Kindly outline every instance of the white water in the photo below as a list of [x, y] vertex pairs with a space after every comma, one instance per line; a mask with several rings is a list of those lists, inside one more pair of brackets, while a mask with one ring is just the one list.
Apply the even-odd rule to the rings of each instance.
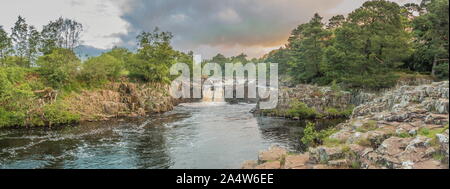
[[205, 102], [225, 102], [224, 96], [224, 86], [222, 81], [220, 80], [210, 80], [208, 81], [209, 83], [208, 84], [204, 84], [203, 89], [203, 97], [202, 101]]

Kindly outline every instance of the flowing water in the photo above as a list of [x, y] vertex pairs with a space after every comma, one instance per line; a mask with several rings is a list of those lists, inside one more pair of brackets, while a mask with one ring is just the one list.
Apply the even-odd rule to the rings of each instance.
[[[248, 112], [256, 105], [251, 104], [201, 103], [191, 103], [189, 104], [182, 104], [173, 111], [147, 118], [118, 120], [104, 122], [86, 123], [75, 126], [68, 126], [55, 129], [10, 129], [0, 130], [0, 168], [112, 168], [196, 168], [215, 168], [220, 169], [239, 168], [242, 162], [246, 160], [256, 159], [259, 151], [274, 145], [285, 147], [292, 151], [301, 151], [305, 148], [298, 143], [305, 123], [274, 118], [257, 117]], [[336, 124], [332, 121], [321, 125], [326, 126]]]

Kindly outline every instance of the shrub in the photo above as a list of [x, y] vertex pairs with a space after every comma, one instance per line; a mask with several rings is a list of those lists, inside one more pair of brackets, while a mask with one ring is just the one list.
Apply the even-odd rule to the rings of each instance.
[[444, 80], [449, 78], [449, 66], [448, 62], [446, 63], [438, 64], [436, 67], [436, 77], [438, 77], [440, 79]]
[[292, 117], [298, 117], [301, 119], [313, 119], [320, 116], [315, 109], [311, 108], [310, 108], [305, 104], [296, 100], [295, 100], [291, 102], [291, 107], [287, 112], [288, 115]]
[[26, 71], [22, 68], [12, 67], [3, 68], [5, 67], [0, 67], [0, 127], [11, 126], [23, 125], [26, 119], [27, 112], [33, 104], [32, 99], [34, 95], [29, 84], [24, 81]]
[[134, 56], [131, 56], [127, 63], [127, 68], [130, 72], [129, 76], [137, 79], [148, 82], [163, 82], [170, 83], [170, 68], [176, 61], [176, 56], [177, 54], [170, 44], [170, 40], [171, 40], [173, 36], [170, 32], [160, 32], [157, 28], [152, 32], [142, 32], [137, 38], [139, 42], [139, 48], [137, 52]]
[[82, 66], [81, 77], [83, 81], [91, 85], [101, 84], [109, 80], [114, 81], [118, 79], [121, 75], [124, 66], [122, 61], [119, 60], [112, 56], [107, 54], [104, 54], [100, 56], [88, 59]]
[[39, 67], [38, 71], [47, 81], [50, 86], [54, 88], [59, 88], [70, 83], [74, 81], [78, 73], [79, 69], [80, 61], [73, 51], [66, 49], [55, 49], [49, 54], [39, 57], [36, 63]]
[[[334, 129], [328, 129], [320, 131], [317, 131], [314, 123], [308, 122], [304, 130], [303, 131], [303, 137], [301, 138], [301, 142], [306, 145], [319, 145], [324, 143], [324, 141], [326, 141], [331, 142], [332, 140], [331, 139], [327, 139], [329, 136], [336, 132]], [[332, 141], [335, 142], [337, 141]]]
[[78, 122], [80, 120], [80, 116], [76, 114], [70, 112], [65, 104], [60, 101], [57, 102], [52, 104], [48, 104], [43, 107], [44, 118], [48, 125], [49, 126], [63, 124], [69, 124]]

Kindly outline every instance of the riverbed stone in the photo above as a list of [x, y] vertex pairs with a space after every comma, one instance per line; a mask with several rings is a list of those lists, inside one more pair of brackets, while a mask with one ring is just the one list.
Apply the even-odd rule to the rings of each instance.
[[307, 168], [307, 165], [306, 165], [309, 161], [309, 154], [301, 154], [297, 155], [289, 155], [285, 158], [285, 162], [284, 167], [286, 169], [303, 169]]
[[270, 162], [266, 162], [256, 166], [255, 169], [280, 169], [281, 167], [281, 162], [279, 161], [268, 161]]
[[263, 163], [269, 161], [278, 161], [282, 158], [286, 156], [287, 152], [287, 150], [283, 148], [277, 146], [273, 146], [268, 149], [270, 150], [260, 152], [258, 158], [259, 162]]
[[246, 161], [242, 164], [241, 169], [253, 169], [258, 165], [256, 160], [248, 160]]
[[348, 161], [345, 159], [342, 159], [338, 160], [334, 160], [328, 161], [328, 163], [327, 164], [334, 167], [344, 167], [348, 165]]
[[344, 158], [345, 155], [341, 147], [331, 147], [319, 146], [321, 147], [314, 148], [310, 148], [309, 151], [310, 154], [312, 159], [316, 162], [319, 163], [326, 163], [331, 160], [335, 160], [339, 159]]

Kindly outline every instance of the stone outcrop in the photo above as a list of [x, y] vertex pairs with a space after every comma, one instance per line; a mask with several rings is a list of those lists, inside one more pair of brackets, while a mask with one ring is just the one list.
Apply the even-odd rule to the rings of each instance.
[[[449, 82], [445, 81], [413, 86], [401, 86], [390, 90], [356, 107], [350, 119], [336, 126], [338, 131], [328, 137], [335, 143], [311, 148], [303, 156], [309, 156], [307, 161], [310, 166], [299, 166], [306, 168], [349, 168], [378, 169], [382, 168], [393, 169], [448, 169], [449, 157]], [[281, 168], [286, 168], [286, 157], [282, 161]]]
[[172, 110], [177, 103], [178, 102], [169, 95], [169, 86], [162, 84], [141, 84], [125, 82], [119, 83], [112, 83], [103, 89], [84, 91], [78, 94], [73, 94], [65, 99], [70, 105], [70, 110], [75, 113], [81, 115], [82, 121], [95, 121], [118, 117], [132, 117], [143, 116], [147, 114], [166, 112]]

